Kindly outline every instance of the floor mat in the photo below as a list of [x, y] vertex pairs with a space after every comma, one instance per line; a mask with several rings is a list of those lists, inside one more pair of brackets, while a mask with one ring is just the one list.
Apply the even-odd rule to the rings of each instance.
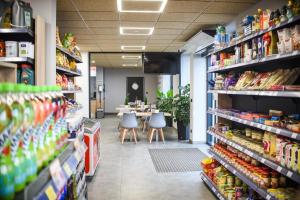
[[161, 149], [149, 149], [149, 152], [153, 163], [157, 172], [159, 173], [180, 172], [186, 172], [201, 171], [200, 163], [202, 159], [206, 157], [206, 155], [201, 152], [198, 148], [173, 148], [163, 149], [159, 148]]

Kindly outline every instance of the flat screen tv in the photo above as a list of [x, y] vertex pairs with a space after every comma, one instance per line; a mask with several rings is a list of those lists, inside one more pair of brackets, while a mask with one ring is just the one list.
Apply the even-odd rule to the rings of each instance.
[[172, 75], [179, 74], [180, 72], [180, 62], [181, 58], [180, 53], [162, 53], [156, 52], [154, 53], [145, 53], [144, 56], [144, 73], [157, 74], [167, 74]]

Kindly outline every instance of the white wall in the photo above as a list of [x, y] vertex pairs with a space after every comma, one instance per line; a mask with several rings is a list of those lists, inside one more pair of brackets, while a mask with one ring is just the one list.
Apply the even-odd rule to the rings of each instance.
[[158, 85], [158, 76], [156, 75], [150, 75], [144, 74], [142, 70], [130, 69], [119, 69], [105, 68], [104, 71], [105, 94], [105, 112], [108, 113], [115, 113], [116, 111], [116, 107], [123, 104], [126, 96], [126, 78], [129, 77], [144, 77], [145, 83], [145, 92], [148, 92], [148, 102], [151, 103], [155, 103], [156, 99], [156, 93]]
[[89, 117], [89, 75], [89, 66], [88, 53], [86, 52], [82, 52], [81, 54], [83, 63], [77, 65], [78, 69], [80, 69], [82, 72], [82, 76], [80, 77], [75, 78], [75, 82], [82, 88], [82, 92], [78, 93], [75, 94], [75, 98], [77, 102], [81, 104], [83, 107], [83, 109], [81, 111], [84, 117]]
[[206, 97], [207, 93], [206, 92], [207, 83], [206, 76], [206, 59], [195, 55], [191, 57], [191, 61], [190, 59], [191, 65], [190, 73], [191, 81], [191, 99], [192, 99], [190, 115], [190, 126], [191, 130], [190, 137], [190, 141], [193, 143], [206, 143], [206, 128], [207, 124], [206, 113], [207, 106]]
[[165, 93], [170, 90], [171, 84], [170, 80], [171, 76], [169, 75], [159, 75], [158, 78], [158, 87], [161, 91]]
[[55, 85], [56, 83], [56, 0], [24, 0], [30, 3], [33, 10], [33, 17], [39, 15], [43, 18], [45, 19], [46, 27], [46, 78], [46, 84], [49, 85]]
[[184, 86], [190, 83], [190, 58], [191, 60], [190, 56], [192, 55], [188, 54], [182, 54], [181, 57], [181, 86]]

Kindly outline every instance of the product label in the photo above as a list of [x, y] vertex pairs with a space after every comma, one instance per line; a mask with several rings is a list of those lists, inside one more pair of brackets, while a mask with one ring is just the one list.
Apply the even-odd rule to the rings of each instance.
[[11, 150], [12, 156], [15, 156], [17, 150], [22, 136], [21, 130], [19, 130], [21, 129], [17, 130], [15, 135], [12, 137], [11, 144]]

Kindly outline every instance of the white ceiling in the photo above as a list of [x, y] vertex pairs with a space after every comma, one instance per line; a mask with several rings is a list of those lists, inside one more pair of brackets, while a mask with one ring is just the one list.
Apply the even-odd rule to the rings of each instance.
[[[239, 13], [247, 9], [259, 0], [169, 0], [163, 13], [119, 13], [117, 10], [117, 0], [57, 0], [57, 23], [61, 33], [72, 32], [76, 35], [79, 48], [83, 51], [112, 52], [121, 52], [121, 45], [142, 45], [146, 46], [145, 52], [175, 52], [183, 46], [187, 40], [202, 29], [208, 27], [214, 27], [218, 24], [224, 24], [229, 22]], [[119, 30], [120, 26], [131, 27], [155, 27], [153, 35], [145, 35], [141, 36], [133, 35], [120, 35]], [[136, 3], [137, 8], [141, 8], [144, 6]]]

